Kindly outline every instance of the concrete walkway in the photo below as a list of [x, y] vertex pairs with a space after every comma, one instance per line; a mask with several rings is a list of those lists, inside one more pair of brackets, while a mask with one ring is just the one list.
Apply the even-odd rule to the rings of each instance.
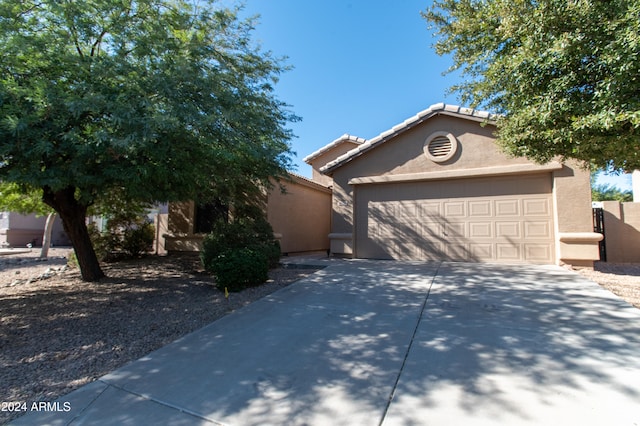
[[558, 267], [488, 265], [484, 264], [335, 261], [323, 270], [207, 326], [60, 399], [60, 412], [31, 413], [13, 423], [17, 425], [51, 424], [114, 425], [164, 424], [169, 425], [506, 425], [640, 425], [640, 311], [580, 276]]

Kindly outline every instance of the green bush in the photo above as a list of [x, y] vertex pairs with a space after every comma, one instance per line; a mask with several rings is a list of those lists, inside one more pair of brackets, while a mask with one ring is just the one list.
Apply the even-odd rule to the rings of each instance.
[[151, 249], [155, 238], [155, 228], [153, 224], [145, 222], [135, 227], [125, 229], [122, 234], [121, 247], [124, 252], [131, 257], [138, 257]]
[[221, 254], [216, 260], [213, 265], [212, 271], [216, 277], [216, 286], [221, 290], [226, 289], [231, 292], [237, 292], [249, 287], [259, 286], [265, 282], [268, 278], [268, 258], [264, 251], [251, 248], [240, 248], [230, 250]]
[[133, 258], [138, 257], [151, 249], [155, 238], [155, 226], [141, 218], [132, 218], [129, 220], [122, 220], [120, 217], [119, 220], [110, 220], [105, 230], [100, 232], [95, 224], [89, 224], [88, 229], [93, 246], [97, 256], [100, 261], [112, 261], [125, 258]]
[[201, 254], [201, 258], [204, 268], [216, 275], [217, 285], [220, 289], [226, 288], [230, 291], [239, 291], [247, 287], [259, 285], [266, 281], [269, 268], [277, 265], [280, 258], [280, 245], [274, 238], [271, 226], [263, 217], [257, 218], [241, 218], [229, 223], [221, 221], [214, 224], [213, 232], [205, 237]]

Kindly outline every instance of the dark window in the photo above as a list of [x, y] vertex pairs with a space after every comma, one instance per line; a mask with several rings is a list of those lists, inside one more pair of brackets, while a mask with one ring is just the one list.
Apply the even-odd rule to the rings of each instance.
[[214, 223], [221, 219], [228, 222], [228, 207], [218, 200], [212, 201], [214, 202], [206, 203], [196, 204], [195, 210], [194, 233], [208, 233], [212, 232]]

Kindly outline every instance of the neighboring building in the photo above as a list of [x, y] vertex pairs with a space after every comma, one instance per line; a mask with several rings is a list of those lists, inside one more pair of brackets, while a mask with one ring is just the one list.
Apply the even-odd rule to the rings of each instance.
[[[28, 244], [32, 244], [34, 247], [42, 245], [42, 241], [46, 220], [46, 216], [37, 217], [35, 214], [25, 215], [13, 212], [0, 212], [0, 247], [24, 247]], [[71, 244], [63, 228], [62, 222], [56, 217], [52, 232], [51, 243], [55, 246], [67, 246]]]
[[[313, 169], [313, 180], [293, 175], [285, 195], [273, 190], [267, 196], [267, 216], [282, 244], [283, 253], [329, 249], [332, 255], [372, 259], [451, 260], [493, 262], [568, 263], [577, 266], [592, 266], [599, 255], [598, 242], [603, 236], [593, 232], [589, 172], [572, 163], [551, 162], [543, 165], [533, 163], [526, 159], [509, 157], [496, 146], [494, 134], [495, 127], [488, 113], [438, 103], [370, 140], [344, 135], [304, 159]], [[198, 250], [204, 234], [197, 231], [197, 206], [189, 202], [169, 205], [169, 233], [166, 244], [169, 251]]]

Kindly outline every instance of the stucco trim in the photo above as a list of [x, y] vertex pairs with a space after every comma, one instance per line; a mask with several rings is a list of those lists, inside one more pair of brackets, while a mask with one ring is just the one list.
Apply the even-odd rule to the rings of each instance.
[[327, 174], [358, 157], [376, 146], [385, 142], [437, 115], [445, 115], [457, 117], [480, 122], [494, 123], [496, 116], [485, 111], [480, 111], [473, 109], [440, 103], [433, 105], [401, 123], [375, 137], [363, 143], [359, 146], [323, 166], [319, 169], [322, 173]]
[[460, 178], [483, 177], [524, 174], [527, 173], [543, 173], [563, 169], [563, 164], [554, 161], [544, 165], [528, 164], [524, 164], [457, 170], [449, 170], [433, 172], [405, 174], [374, 176], [353, 178], [347, 182], [351, 185], [376, 184], [383, 183], [406, 182], [440, 180]]
[[568, 242], [582, 243], [597, 242], [602, 241], [604, 237], [602, 234], [594, 232], [577, 232], [575, 233], [559, 233], [558, 238], [560, 242]]

